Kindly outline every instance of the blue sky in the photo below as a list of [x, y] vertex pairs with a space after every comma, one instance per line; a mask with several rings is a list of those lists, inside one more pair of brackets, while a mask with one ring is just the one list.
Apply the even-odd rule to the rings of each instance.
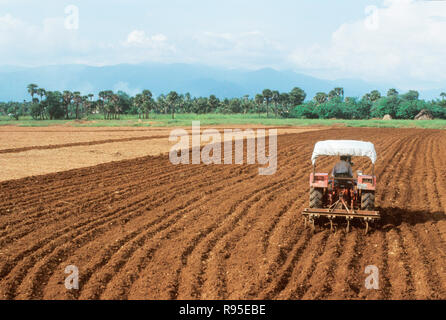
[[[176, 0], [154, 1], [125, 0], [94, 1], [0, 0], [0, 65], [22, 65], [29, 66], [55, 64], [80, 63], [94, 65], [106, 65], [122, 63], [161, 62], [197, 63], [228, 68], [241, 68], [256, 69], [264, 67], [292, 70], [328, 79], [355, 78], [376, 82], [391, 81], [401, 87], [421, 86], [428, 89], [440, 86], [446, 81], [446, 1], [386, 0], [377, 1], [351, 0], [299, 0], [254, 1]], [[74, 11], [64, 11], [73, 4], [78, 12], [78, 20]], [[67, 18], [71, 26], [67, 28]], [[76, 19], [77, 27], [72, 24]]]

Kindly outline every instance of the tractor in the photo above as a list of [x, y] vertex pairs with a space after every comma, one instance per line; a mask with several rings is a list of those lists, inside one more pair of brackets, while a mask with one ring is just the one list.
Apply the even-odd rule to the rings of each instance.
[[[319, 223], [325, 221], [330, 223], [330, 230], [334, 231], [333, 220], [342, 220], [346, 221], [346, 231], [349, 232], [350, 228], [350, 222], [354, 219], [359, 219], [365, 223], [365, 233], [368, 233], [370, 223], [380, 220], [380, 213], [375, 210], [375, 195], [376, 187], [375, 164], [377, 159], [377, 155], [373, 144], [369, 142], [350, 140], [328, 140], [316, 142], [311, 160], [313, 165], [313, 171], [310, 175], [310, 195], [309, 208], [305, 208], [302, 214], [304, 216], [305, 226], [310, 225], [312, 232], [315, 232], [315, 221]], [[341, 161], [334, 167], [332, 173], [316, 173], [316, 159], [321, 156], [337, 156], [341, 157]], [[357, 170], [356, 179], [351, 168], [354, 164], [350, 161], [352, 157], [368, 157], [372, 163], [372, 175], [363, 174], [361, 170]]]

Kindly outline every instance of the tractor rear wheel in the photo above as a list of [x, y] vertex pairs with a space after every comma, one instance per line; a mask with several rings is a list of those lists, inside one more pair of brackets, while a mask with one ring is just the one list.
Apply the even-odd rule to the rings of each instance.
[[316, 188], [310, 188], [310, 208], [322, 208], [323, 204], [323, 194], [322, 189]]
[[375, 196], [374, 192], [367, 191], [369, 192], [363, 192], [361, 198], [361, 210], [365, 210], [370, 211], [374, 210], [375, 206]]

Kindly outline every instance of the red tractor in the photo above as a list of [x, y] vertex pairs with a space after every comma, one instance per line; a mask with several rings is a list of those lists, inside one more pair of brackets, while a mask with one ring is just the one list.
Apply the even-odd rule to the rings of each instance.
[[[365, 224], [366, 228], [365, 233], [368, 232], [370, 222], [374, 222], [380, 220], [380, 215], [378, 211], [374, 211], [375, 206], [376, 177], [374, 172], [377, 155], [373, 144], [369, 142], [350, 140], [328, 140], [316, 143], [312, 156], [313, 172], [310, 176], [310, 197], [309, 208], [304, 209], [302, 213], [305, 219], [305, 225], [309, 224], [314, 233], [315, 227], [315, 221], [324, 220], [330, 222], [330, 228], [333, 232], [333, 220], [337, 220], [344, 219], [347, 223], [347, 232], [349, 232], [350, 226], [350, 221], [356, 218], [362, 220]], [[320, 156], [341, 156], [341, 161], [337, 163], [330, 176], [328, 173], [316, 173], [316, 159]], [[358, 177], [354, 178], [351, 167], [353, 165], [350, 158], [354, 156], [364, 156], [369, 157], [372, 163], [372, 174], [368, 175], [364, 174], [360, 171], [356, 172]]]

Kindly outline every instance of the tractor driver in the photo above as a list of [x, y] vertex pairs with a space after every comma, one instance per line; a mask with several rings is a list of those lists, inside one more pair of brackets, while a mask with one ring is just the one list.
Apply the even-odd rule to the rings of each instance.
[[335, 177], [353, 178], [351, 156], [341, 156], [339, 161], [334, 167], [332, 172], [332, 176]]

